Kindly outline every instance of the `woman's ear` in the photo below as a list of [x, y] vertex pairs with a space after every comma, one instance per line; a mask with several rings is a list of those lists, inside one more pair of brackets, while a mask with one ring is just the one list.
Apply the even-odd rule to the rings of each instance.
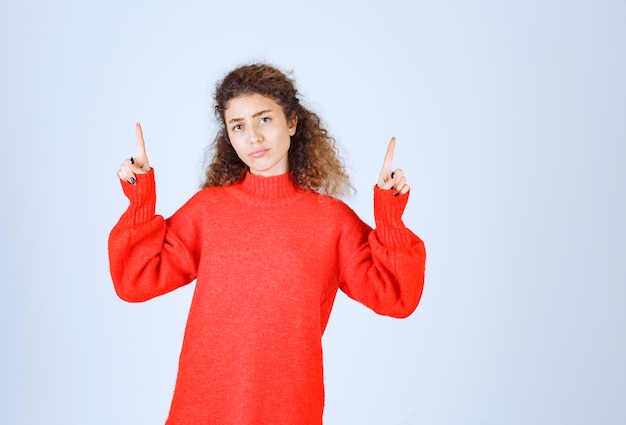
[[295, 134], [297, 127], [298, 118], [297, 113], [293, 112], [288, 120], [288, 131], [290, 136], [292, 136]]

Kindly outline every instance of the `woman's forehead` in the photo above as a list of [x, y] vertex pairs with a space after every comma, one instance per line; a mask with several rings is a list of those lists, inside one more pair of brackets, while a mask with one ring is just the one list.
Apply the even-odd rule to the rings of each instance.
[[243, 113], [248, 114], [253, 114], [259, 112], [259, 110], [282, 110], [282, 107], [272, 99], [266, 96], [256, 93], [249, 94], [244, 94], [234, 97], [227, 102], [224, 112], [227, 115]]

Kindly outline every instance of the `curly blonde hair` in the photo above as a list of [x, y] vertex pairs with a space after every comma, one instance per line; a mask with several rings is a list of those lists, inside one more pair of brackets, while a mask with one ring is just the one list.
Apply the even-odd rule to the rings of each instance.
[[239, 67], [230, 72], [217, 84], [215, 94], [215, 112], [220, 128], [214, 140], [207, 151], [207, 158], [213, 155], [206, 170], [206, 178], [201, 187], [222, 186], [229, 185], [241, 180], [249, 169], [231, 146], [225, 124], [224, 114], [230, 100], [237, 97], [256, 94], [268, 97], [281, 106], [286, 117], [298, 116], [297, 132], [292, 136], [288, 157], [290, 173], [293, 180], [304, 189], [335, 196], [347, 195], [353, 191], [343, 162], [339, 156], [335, 140], [322, 125], [320, 118], [301, 104], [293, 80], [275, 67], [264, 64], [252, 64]]

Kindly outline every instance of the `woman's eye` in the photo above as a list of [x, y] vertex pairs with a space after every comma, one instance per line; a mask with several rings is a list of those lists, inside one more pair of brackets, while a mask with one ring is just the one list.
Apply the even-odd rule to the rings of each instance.
[[271, 121], [270, 117], [264, 117], [259, 120], [263, 123], [267, 123]]
[[233, 131], [238, 131], [242, 129], [242, 125], [240, 124], [238, 124], [233, 127]]

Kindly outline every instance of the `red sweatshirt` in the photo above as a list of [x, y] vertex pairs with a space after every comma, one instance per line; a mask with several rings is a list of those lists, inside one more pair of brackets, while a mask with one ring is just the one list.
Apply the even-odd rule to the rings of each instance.
[[154, 174], [137, 175], [137, 185], [121, 184], [131, 204], [111, 232], [109, 240], [110, 269], [116, 292], [124, 301], [139, 302], [164, 294], [197, 279], [184, 336], [176, 384], [167, 424], [282, 424], [321, 425], [324, 402], [321, 340], [338, 289], [380, 314], [404, 318], [414, 311], [421, 296], [424, 278], [425, 252], [423, 242], [400, 221], [409, 195], [394, 196], [392, 191], [374, 188], [375, 231], [363, 223], [347, 205], [337, 199], [297, 188], [288, 174], [269, 178], [248, 175], [240, 184], [202, 189], [167, 220], [155, 213], [156, 200]]

